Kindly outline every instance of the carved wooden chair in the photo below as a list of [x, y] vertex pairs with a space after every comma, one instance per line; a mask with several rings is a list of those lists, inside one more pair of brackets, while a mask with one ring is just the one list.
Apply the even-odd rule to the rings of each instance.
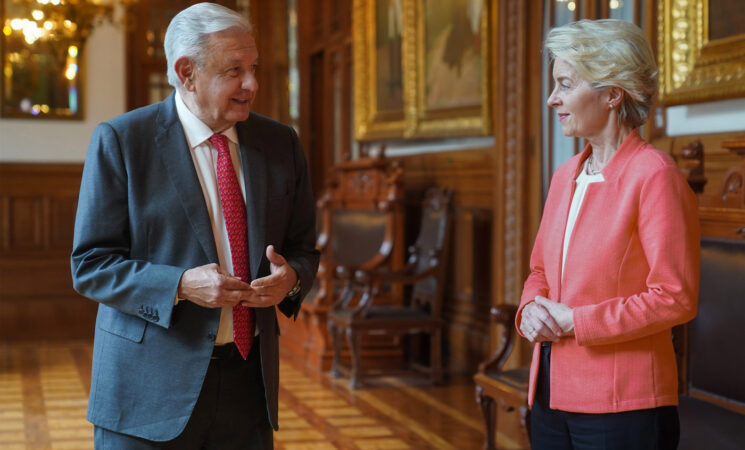
[[500, 344], [492, 356], [487, 360], [480, 364], [474, 379], [476, 386], [476, 399], [480, 406], [485, 424], [485, 436], [484, 449], [491, 450], [496, 449], [495, 440], [498, 409], [506, 412], [519, 411], [523, 433], [529, 441], [530, 437], [530, 411], [528, 405], [528, 389], [529, 367], [522, 367], [503, 371], [503, 366], [510, 354], [515, 343], [515, 317], [518, 309], [517, 305], [502, 304], [491, 308], [491, 315], [493, 323], [504, 328]]
[[320, 221], [320, 230], [315, 247], [322, 253], [317, 277], [318, 285], [314, 296], [310, 297], [313, 304], [332, 304], [339, 289], [335, 284], [335, 270], [337, 265], [349, 265], [369, 269], [388, 263], [395, 256], [396, 242], [402, 240], [403, 228], [403, 209], [402, 170], [380, 155], [376, 157], [344, 162], [332, 168], [332, 181], [317, 203]]
[[380, 266], [399, 268], [403, 263], [405, 248], [403, 240], [404, 231], [403, 182], [403, 169], [380, 153], [376, 156], [341, 162], [331, 168], [326, 187], [317, 204], [317, 223], [318, 235], [316, 246], [321, 255], [318, 273], [314, 284], [304, 300], [295, 323], [279, 318], [283, 339], [281, 344], [284, 351], [318, 370], [329, 370], [333, 354], [327, 326], [327, 313], [342, 291], [343, 283], [335, 276], [337, 264], [349, 264], [369, 268]]
[[[360, 386], [363, 375], [361, 368], [361, 340], [364, 335], [377, 335], [400, 336], [423, 332], [430, 336], [429, 366], [414, 364], [409, 368], [428, 372], [433, 382], [438, 383], [442, 381], [442, 300], [451, 224], [450, 205], [453, 191], [438, 188], [434, 188], [427, 191], [424, 199], [420, 231], [416, 243], [408, 249], [409, 257], [406, 266], [399, 270], [368, 270], [343, 266], [337, 267], [337, 275], [346, 281], [345, 288], [339, 300], [329, 312], [328, 325], [329, 333], [333, 341], [334, 353], [331, 372], [333, 376], [349, 375], [352, 390]], [[391, 304], [389, 292], [383, 289], [390, 286], [392, 292], [395, 286], [405, 286], [409, 295], [404, 295], [401, 304]], [[350, 365], [345, 367], [342, 363], [342, 332], [346, 335], [350, 352]]]

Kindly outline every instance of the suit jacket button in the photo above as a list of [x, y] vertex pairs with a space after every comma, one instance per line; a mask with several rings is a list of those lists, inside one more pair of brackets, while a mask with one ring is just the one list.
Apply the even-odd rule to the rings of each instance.
[[209, 333], [207, 336], [208, 340], [210, 341], [214, 341], [216, 339], [216, 335], [212, 333]]

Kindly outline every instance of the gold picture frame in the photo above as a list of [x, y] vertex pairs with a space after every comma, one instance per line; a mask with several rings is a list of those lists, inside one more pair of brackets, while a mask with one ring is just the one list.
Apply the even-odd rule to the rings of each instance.
[[712, 11], [711, 0], [663, 0], [658, 11], [659, 79], [659, 101], [665, 105], [672, 105], [710, 101], [745, 96], [745, 22], [740, 20], [743, 16], [741, 0], [726, 0], [714, 3]]
[[416, 24], [406, 30], [415, 33], [414, 37], [405, 40], [408, 54], [414, 53], [416, 65], [404, 65], [409, 71], [405, 77], [416, 81], [407, 84], [407, 100], [415, 105], [409, 112], [406, 137], [447, 137], [487, 135], [491, 129], [490, 106], [490, 39], [489, 2], [482, 0], [411, 0], [416, 5], [405, 10], [412, 16], [407, 16], [407, 20]]
[[[359, 140], [479, 136], [488, 135], [491, 129], [490, 86], [490, 9], [487, 0], [354, 0], [353, 25], [354, 65], [355, 74], [354, 91], [355, 137]], [[395, 36], [391, 29], [396, 17], [400, 18], [401, 40], [385, 41], [384, 36]], [[397, 70], [401, 70], [401, 78], [396, 78]]]
[[[354, 0], [353, 9], [354, 89], [354, 103], [355, 135], [358, 140], [366, 140], [402, 137], [405, 128], [403, 51], [404, 23], [403, 0], [394, 1]], [[388, 14], [381, 14], [381, 10], [387, 10]]]

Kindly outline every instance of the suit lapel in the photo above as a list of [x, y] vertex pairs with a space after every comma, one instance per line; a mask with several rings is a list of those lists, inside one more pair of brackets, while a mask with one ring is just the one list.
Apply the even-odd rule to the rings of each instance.
[[265, 215], [267, 191], [266, 168], [266, 161], [260, 143], [256, 141], [255, 135], [253, 141], [248, 125], [244, 123], [238, 123], [237, 128], [240, 144], [242, 169], [244, 173], [249, 244], [249, 256], [252, 279], [258, 278], [261, 262], [264, 255], [265, 227]]
[[170, 95], [167, 99], [161, 102], [158, 115], [159, 131], [155, 138], [158, 150], [161, 156], [168, 178], [174, 187], [188, 218], [190, 224], [201, 245], [209, 261], [218, 263], [218, 258], [208, 212], [204, 201], [204, 197], [184, 133], [176, 112], [174, 94]]

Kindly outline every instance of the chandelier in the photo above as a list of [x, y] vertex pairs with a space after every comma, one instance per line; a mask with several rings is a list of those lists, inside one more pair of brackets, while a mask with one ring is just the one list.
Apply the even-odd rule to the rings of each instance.
[[20, 33], [27, 44], [32, 45], [39, 41], [55, 46], [61, 43], [72, 45], [82, 48], [93, 29], [104, 22], [115, 24], [119, 23], [126, 24], [127, 14], [122, 14], [115, 18], [114, 12], [118, 3], [125, 8], [138, 0], [13, 0], [10, 4], [12, 11], [8, 11], [2, 32], [8, 37], [15, 33]]

